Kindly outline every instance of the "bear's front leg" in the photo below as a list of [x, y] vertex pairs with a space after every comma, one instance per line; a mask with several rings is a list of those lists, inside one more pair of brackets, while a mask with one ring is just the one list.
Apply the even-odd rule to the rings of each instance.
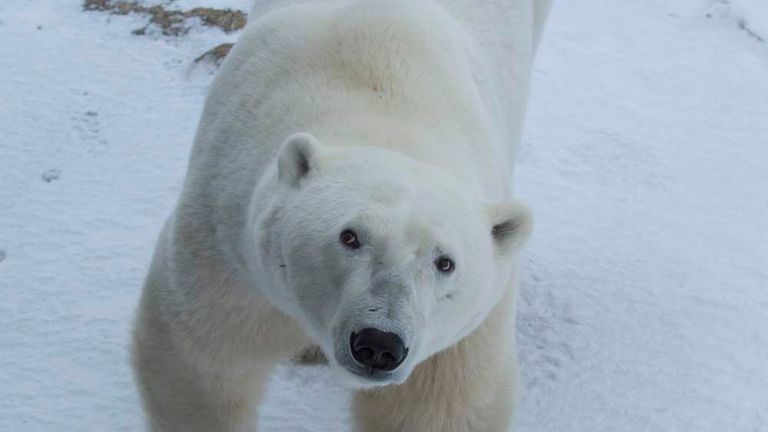
[[512, 312], [503, 302], [476, 331], [456, 345], [431, 357], [419, 365], [404, 384], [357, 392], [354, 402], [354, 415], [359, 432], [503, 432], [508, 430], [511, 421], [516, 391], [517, 369], [513, 335]]
[[[155, 432], [256, 432], [254, 409], [259, 400], [274, 361], [267, 358], [238, 367], [236, 360], [245, 357], [227, 346], [244, 344], [233, 337], [232, 325], [228, 325], [227, 317], [237, 318], [237, 314], [227, 315], [216, 309], [213, 303], [205, 311], [203, 323], [212, 322], [218, 317], [219, 332], [210, 332], [210, 341], [225, 341], [234, 338], [235, 344], [221, 343], [219, 362], [204, 361], [211, 356], [203, 356], [197, 348], [202, 347], [201, 339], [195, 339], [196, 343], [189, 343], [186, 332], [174, 331], [169, 319], [170, 313], [163, 313], [163, 299], [170, 298], [169, 270], [164, 264], [164, 243], [161, 242], [145, 285], [134, 329], [132, 357], [135, 375], [147, 417], [147, 431]], [[266, 352], [270, 347], [263, 344]]]
[[271, 367], [266, 364], [235, 373], [229, 370], [215, 371], [194, 366], [189, 360], [189, 356], [181, 353], [175, 347], [166, 324], [156, 319], [151, 307], [145, 304], [140, 316], [140, 324], [136, 330], [133, 359], [137, 378], [147, 416], [147, 428], [149, 432], [256, 432], [255, 406], [258, 402]]

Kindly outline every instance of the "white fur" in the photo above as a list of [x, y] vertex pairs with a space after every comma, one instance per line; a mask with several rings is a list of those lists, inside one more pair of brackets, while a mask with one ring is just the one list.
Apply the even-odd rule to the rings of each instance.
[[[547, 0], [507, 0], [488, 5], [467, 1], [368, 1], [262, 3], [214, 81], [201, 119], [182, 197], [160, 238], [141, 301], [134, 340], [134, 364], [152, 431], [255, 431], [251, 415], [272, 365], [317, 344], [340, 379], [359, 390], [354, 409], [359, 431], [503, 431], [510, 419], [516, 383], [513, 326], [518, 252], [531, 230], [530, 216], [524, 205], [511, 199], [509, 162], [520, 134], [532, 58], [548, 6]], [[349, 351], [349, 334], [367, 326], [399, 334], [410, 350], [404, 362], [391, 374], [361, 375]], [[352, 251], [337, 240], [344, 229], [356, 230], [362, 246]], [[434, 262], [445, 255], [457, 264], [453, 274], [438, 273]]]

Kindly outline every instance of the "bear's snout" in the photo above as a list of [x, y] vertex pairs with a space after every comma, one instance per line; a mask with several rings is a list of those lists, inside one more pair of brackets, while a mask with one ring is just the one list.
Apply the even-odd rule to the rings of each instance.
[[350, 339], [350, 346], [352, 354], [355, 360], [361, 364], [374, 370], [387, 371], [393, 371], [404, 361], [408, 353], [408, 349], [405, 345], [401, 337], [394, 333], [382, 331], [374, 328], [365, 328], [358, 333], [352, 332]]

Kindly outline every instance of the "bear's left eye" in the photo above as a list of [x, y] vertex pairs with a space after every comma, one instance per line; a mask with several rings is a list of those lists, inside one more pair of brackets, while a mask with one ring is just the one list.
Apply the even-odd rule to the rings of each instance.
[[435, 261], [435, 265], [438, 271], [442, 273], [452, 273], [455, 269], [455, 263], [450, 258], [445, 256], [442, 256]]

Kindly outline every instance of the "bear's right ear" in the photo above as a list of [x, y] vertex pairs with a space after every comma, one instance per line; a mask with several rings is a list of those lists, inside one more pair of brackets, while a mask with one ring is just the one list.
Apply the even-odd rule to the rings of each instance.
[[311, 171], [316, 169], [319, 154], [322, 150], [322, 144], [312, 134], [303, 132], [294, 134], [288, 137], [279, 150], [278, 161], [278, 176], [279, 180], [294, 187], [298, 187], [302, 179], [306, 177]]

